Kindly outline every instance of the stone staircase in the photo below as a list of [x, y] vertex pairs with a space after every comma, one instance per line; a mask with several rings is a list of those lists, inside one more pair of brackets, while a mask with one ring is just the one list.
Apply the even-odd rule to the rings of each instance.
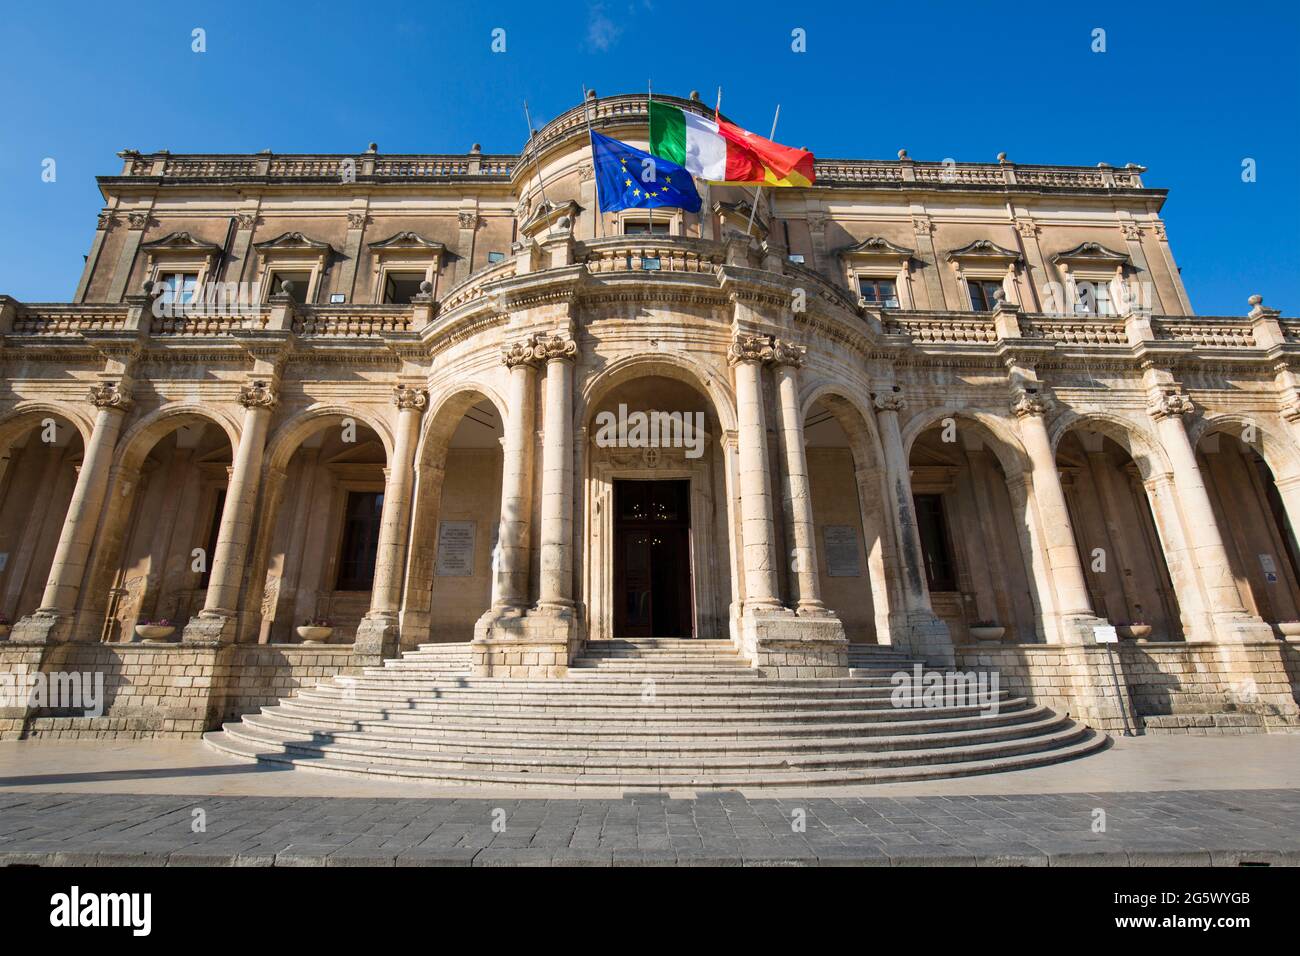
[[356, 677], [337, 677], [205, 736], [210, 745], [238, 758], [435, 784], [618, 790], [645, 788], [694, 790], [863, 784], [980, 774], [1043, 765], [1090, 753], [1104, 745], [1106, 738], [1056, 712], [1001, 692], [996, 714], [976, 703], [931, 707], [894, 707], [890, 675], [915, 663], [889, 647], [854, 647], [850, 655], [851, 677], [840, 679], [772, 679], [761, 676], [725, 641], [678, 639], [622, 639], [590, 642], [564, 679], [471, 678], [468, 644], [425, 644]]

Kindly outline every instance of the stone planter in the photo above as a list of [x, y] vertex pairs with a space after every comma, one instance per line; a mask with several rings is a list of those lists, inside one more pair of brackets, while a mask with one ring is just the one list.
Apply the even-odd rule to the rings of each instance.
[[1117, 630], [1120, 637], [1127, 639], [1144, 639], [1150, 636], [1152, 630], [1152, 626], [1147, 624], [1118, 625]]
[[1300, 637], [1300, 621], [1286, 621], [1278, 623], [1278, 627], [1283, 635], [1289, 638]]
[[169, 625], [152, 625], [138, 624], [134, 626], [135, 635], [145, 642], [156, 643], [165, 642], [175, 632], [175, 626]]
[[1006, 630], [1004, 626], [993, 625], [991, 626], [971, 626], [968, 631], [973, 639], [980, 642], [993, 642], [1000, 641]]
[[304, 643], [317, 644], [326, 643], [332, 634], [334, 629], [333, 627], [312, 626], [305, 625], [296, 627], [296, 632]]
[[[11, 624], [0, 624], [0, 641], [7, 640], [11, 631]], [[1297, 623], [1297, 627], [1300, 627], [1300, 623]]]

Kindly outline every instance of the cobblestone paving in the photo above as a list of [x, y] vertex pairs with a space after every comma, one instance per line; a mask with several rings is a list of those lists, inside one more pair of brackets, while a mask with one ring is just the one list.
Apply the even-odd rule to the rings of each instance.
[[[1266, 790], [873, 798], [751, 799], [731, 792], [680, 800], [657, 794], [613, 799], [421, 799], [213, 797], [0, 792], [0, 865], [475, 865], [1029, 865], [1297, 865], [1300, 861], [1300, 790]], [[1106, 832], [1092, 832], [1096, 810], [1105, 811]], [[206, 821], [206, 833], [191, 832], [199, 809]]]

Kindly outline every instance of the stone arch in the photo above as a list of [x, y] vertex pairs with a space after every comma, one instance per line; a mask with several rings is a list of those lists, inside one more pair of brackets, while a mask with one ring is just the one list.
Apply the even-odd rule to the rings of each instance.
[[1277, 480], [1300, 477], [1300, 449], [1290, 437], [1275, 430], [1271, 424], [1262, 424], [1256, 416], [1233, 412], [1208, 415], [1195, 422], [1189, 429], [1189, 438], [1194, 448], [1199, 446], [1202, 439], [1208, 435], [1228, 432], [1237, 426], [1234, 436], [1240, 439], [1241, 430], [1248, 426], [1253, 427], [1260, 439], [1251, 446], [1262, 457]]
[[223, 410], [196, 403], [167, 403], [145, 415], [129, 427], [119, 440], [114, 459], [114, 470], [119, 473], [128, 474], [137, 470], [159, 439], [190, 422], [199, 421], [219, 427], [226, 433], [233, 454], [238, 450], [240, 429], [231, 416]]
[[415, 456], [416, 470], [437, 462], [437, 452], [444, 451], [453, 434], [458, 423], [468, 409], [484, 400], [491, 403], [504, 423], [508, 418], [505, 403], [497, 391], [477, 380], [448, 385], [435, 395], [431, 395], [428, 406], [421, 423], [420, 435]]
[[5, 449], [27, 430], [38, 425], [42, 419], [53, 416], [64, 420], [78, 430], [84, 447], [88, 444], [93, 430], [93, 420], [79, 407], [70, 404], [37, 400], [20, 402], [0, 418], [0, 452]]
[[391, 459], [394, 443], [394, 439], [388, 422], [370, 411], [348, 404], [319, 402], [293, 413], [283, 421], [271, 436], [267, 444], [264, 469], [269, 472], [283, 471], [293, 454], [304, 440], [316, 432], [328, 426], [332, 419], [351, 418], [371, 429], [379, 438], [384, 448], [386, 459]]
[[574, 419], [575, 430], [583, 427], [600, 401], [615, 388], [636, 378], [658, 376], [675, 379], [697, 390], [708, 399], [724, 433], [736, 430], [738, 421], [732, 389], [724, 377], [708, 366], [680, 352], [667, 351], [622, 356], [613, 360], [586, 381], [575, 404]]
[[990, 444], [990, 448], [998, 459], [1008, 480], [1030, 472], [1031, 467], [1030, 460], [1018, 436], [1014, 422], [1004, 414], [995, 413], [985, 409], [962, 406], [946, 406], [917, 412], [902, 426], [902, 441], [905, 457], [910, 458], [916, 438], [945, 418], [966, 419], [980, 425], [995, 441]]
[[[858, 501], [857, 516], [862, 537], [875, 626], [875, 643], [886, 644], [891, 641], [890, 613], [903, 605], [901, 587], [902, 573], [898, 563], [897, 529], [892, 521], [884, 457], [873, 413], [861, 398], [867, 393], [835, 382], [818, 382], [806, 388], [801, 399], [801, 414], [806, 425], [817, 407], [827, 410], [845, 434], [852, 457]], [[819, 562], [823, 600], [845, 620], [850, 639], [857, 639], [849, 628], [853, 616], [849, 605], [837, 606], [835, 581], [825, 575], [826, 567]], [[809, 471], [813, 472], [813, 452], [809, 451]], [[814, 490], [814, 513], [820, 507]]]
[[1111, 439], [1127, 452], [1137, 466], [1143, 479], [1148, 480], [1157, 475], [1168, 474], [1171, 470], [1171, 465], [1154, 432], [1141, 423], [1123, 415], [1099, 411], [1079, 412], [1067, 408], [1058, 416], [1048, 430], [1054, 457], [1061, 441], [1072, 429], [1081, 428], [1094, 431]]

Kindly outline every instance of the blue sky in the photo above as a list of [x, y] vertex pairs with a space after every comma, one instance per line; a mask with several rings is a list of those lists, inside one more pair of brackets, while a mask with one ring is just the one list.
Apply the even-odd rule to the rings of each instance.
[[[1300, 7], [1288, 1], [1231, 4], [866, 3], [744, 4], [713, 14], [719, 5], [617, 0], [595, 3], [379, 4], [225, 3], [210, 6], [135, 1], [129, 4], [10, 4], [4, 15], [6, 67], [0, 90], [0, 212], [0, 291], [30, 301], [66, 301], [75, 288], [101, 203], [93, 176], [118, 172], [117, 150], [349, 152], [376, 140], [382, 152], [459, 152], [480, 141], [485, 151], [517, 152], [527, 134], [520, 103], [527, 97], [538, 123], [579, 102], [583, 83], [604, 95], [653, 87], [679, 95], [724, 87], [724, 111], [741, 124], [765, 133], [776, 103], [783, 105], [777, 139], [827, 157], [893, 158], [902, 146], [917, 160], [991, 161], [1000, 150], [1019, 162], [1145, 164], [1147, 184], [1171, 190], [1163, 215], [1195, 309], [1202, 314], [1243, 314], [1254, 291], [1288, 315], [1300, 315], [1300, 71]], [[191, 52], [191, 30], [206, 30], [207, 52]], [[506, 53], [491, 53], [491, 31], [506, 30]], [[790, 51], [794, 28], [806, 30], [807, 53]], [[1091, 52], [1093, 29], [1106, 30], [1106, 53]], [[1257, 182], [1242, 182], [1244, 158], [1256, 160]], [[41, 182], [45, 158], [56, 159], [56, 182]]]

